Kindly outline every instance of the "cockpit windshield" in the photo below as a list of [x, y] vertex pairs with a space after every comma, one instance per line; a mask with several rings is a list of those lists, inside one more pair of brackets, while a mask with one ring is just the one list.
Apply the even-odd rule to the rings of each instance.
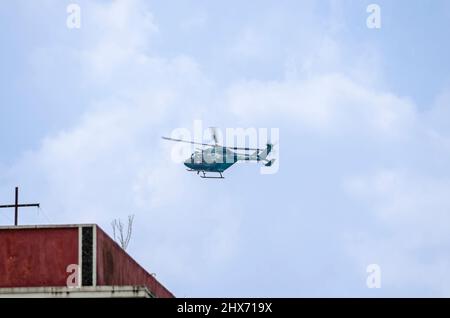
[[198, 162], [196, 163], [202, 162], [202, 153], [198, 151], [197, 151], [192, 154], [191, 155], [191, 160], [194, 162]]

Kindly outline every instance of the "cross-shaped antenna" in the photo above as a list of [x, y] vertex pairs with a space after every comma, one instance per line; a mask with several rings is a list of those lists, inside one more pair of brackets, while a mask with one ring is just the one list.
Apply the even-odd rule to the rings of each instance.
[[18, 192], [19, 188], [17, 187], [15, 187], [15, 204], [11, 205], [0, 205], [0, 208], [15, 208], [15, 218], [14, 225], [17, 226], [18, 224], [18, 208], [21, 207], [40, 207], [40, 205], [39, 203], [29, 204], [19, 204], [18, 201]]

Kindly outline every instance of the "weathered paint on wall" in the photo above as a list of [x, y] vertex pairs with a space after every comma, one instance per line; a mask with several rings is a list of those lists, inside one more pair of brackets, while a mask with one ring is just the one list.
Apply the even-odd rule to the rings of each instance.
[[143, 285], [147, 287], [154, 296], [158, 297], [174, 297], [172, 293], [171, 293], [122, 249], [117, 243], [112, 240], [98, 227], [97, 234], [97, 285], [116, 285], [120, 286], [127, 285]]
[[5, 229], [0, 229], [0, 287], [15, 287], [66, 286], [66, 280], [68, 275], [66, 271], [68, 265], [78, 263], [78, 228], [45, 228], [41, 229], [19, 229], [15, 230]]

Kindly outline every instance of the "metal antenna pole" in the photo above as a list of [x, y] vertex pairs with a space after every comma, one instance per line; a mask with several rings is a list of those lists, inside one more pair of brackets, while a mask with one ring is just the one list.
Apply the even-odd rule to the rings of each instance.
[[15, 222], [15, 226], [19, 225], [18, 224], [18, 187], [15, 187], [15, 220], [14, 218]]

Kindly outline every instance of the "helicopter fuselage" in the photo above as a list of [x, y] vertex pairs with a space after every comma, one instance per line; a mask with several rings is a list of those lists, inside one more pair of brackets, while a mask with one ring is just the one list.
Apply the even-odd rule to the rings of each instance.
[[231, 151], [223, 147], [212, 147], [201, 151], [197, 151], [192, 154], [191, 157], [184, 161], [184, 165], [190, 169], [195, 171], [218, 172], [223, 172], [234, 164], [241, 159], [238, 154]]

